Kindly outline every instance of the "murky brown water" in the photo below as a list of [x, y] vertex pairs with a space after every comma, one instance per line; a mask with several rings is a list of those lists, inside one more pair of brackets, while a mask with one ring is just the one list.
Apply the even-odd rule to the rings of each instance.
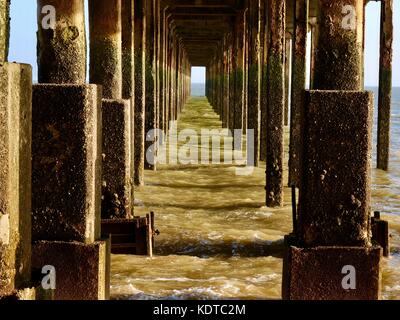
[[[281, 299], [282, 249], [282, 237], [291, 231], [291, 206], [290, 189], [285, 189], [285, 204], [283, 208], [269, 209], [264, 206], [265, 165], [255, 169], [254, 174], [247, 176], [237, 176], [233, 165], [181, 165], [169, 166], [163, 165], [155, 172], [146, 172], [146, 185], [136, 191], [136, 215], [142, 215], [151, 211], [156, 211], [156, 224], [161, 234], [156, 240], [156, 256], [152, 258], [129, 256], [112, 256], [112, 299], [224, 299], [228, 298], [263, 299]], [[390, 172], [386, 173], [374, 170], [373, 192], [374, 210], [382, 210], [384, 218], [390, 221], [392, 237], [392, 254], [390, 259], [385, 259], [383, 265], [383, 299], [400, 299], [400, 185]], [[221, 128], [221, 123], [205, 99], [193, 98], [188, 104], [178, 123], [178, 131], [188, 127], [199, 131], [203, 128]], [[396, 160], [391, 164], [399, 173], [400, 162]], [[285, 170], [285, 182], [288, 174]]]

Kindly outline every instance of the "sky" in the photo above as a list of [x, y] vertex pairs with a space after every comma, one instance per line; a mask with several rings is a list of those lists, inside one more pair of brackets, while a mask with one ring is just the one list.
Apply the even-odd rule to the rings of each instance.
[[[11, 5], [11, 32], [9, 61], [13, 61], [31, 64], [33, 68], [34, 82], [37, 78], [36, 49], [36, 0], [12, 0]], [[366, 11], [366, 27], [365, 62], [365, 86], [378, 86], [379, 56], [379, 41], [380, 19], [380, 3], [372, 1], [368, 5]], [[393, 71], [393, 86], [400, 87], [400, 0], [394, 0], [394, 48]], [[205, 83], [205, 68], [192, 68], [192, 82], [197, 83]]]

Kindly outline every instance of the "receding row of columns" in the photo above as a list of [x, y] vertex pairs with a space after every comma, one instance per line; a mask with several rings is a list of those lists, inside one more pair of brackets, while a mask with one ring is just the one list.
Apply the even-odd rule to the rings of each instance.
[[[39, 84], [32, 85], [31, 66], [7, 63], [9, 31], [9, 1], [1, 1], [0, 8], [0, 128], [1, 136], [7, 138], [0, 144], [0, 162], [3, 169], [0, 175], [0, 252], [0, 298], [12, 295], [22, 299], [31, 299], [54, 295], [56, 299], [105, 299], [109, 298], [110, 254], [110, 239], [102, 237], [101, 219], [128, 219], [133, 217], [134, 187], [144, 183], [144, 168], [155, 169], [153, 158], [157, 155], [159, 145], [165, 142], [165, 135], [155, 129], [161, 129], [166, 133], [181, 111], [190, 93], [190, 66], [185, 50], [160, 2], [155, 0], [89, 0], [89, 44], [86, 39], [84, 0], [38, 0], [38, 14], [37, 55]], [[53, 266], [57, 277], [57, 287], [46, 295], [31, 279], [31, 271], [38, 274], [44, 266]], [[86, 78], [88, 48], [90, 52], [89, 85]]]
[[[303, 109], [307, 69], [307, 39], [309, 34], [312, 38], [310, 71], [311, 79], [310, 88], [324, 90], [336, 87], [345, 90], [359, 90], [363, 89], [363, 55], [356, 61], [349, 63], [344, 58], [348, 51], [363, 50], [365, 23], [356, 18], [364, 14], [365, 4], [359, 2], [350, 5], [356, 15], [353, 22], [341, 12], [343, 28], [353, 28], [358, 32], [341, 47], [338, 42], [342, 39], [332, 37], [332, 42], [325, 48], [318, 47], [319, 39], [326, 39], [331, 32], [330, 26], [317, 28], [316, 17], [310, 17], [310, 0], [277, 1], [247, 0], [232, 20], [231, 29], [216, 46], [216, 52], [207, 66], [207, 81], [206, 94], [215, 110], [220, 116], [223, 126], [232, 129], [240, 129], [245, 134], [249, 128], [254, 134], [254, 150], [250, 150], [256, 167], [260, 161], [265, 161], [267, 166], [266, 175], [266, 204], [273, 207], [282, 205], [284, 181], [282, 175], [284, 159], [283, 151], [284, 125], [290, 125], [289, 166], [288, 185], [299, 187], [301, 163], [301, 124], [304, 118]], [[393, 29], [392, 15], [393, 5], [391, 0], [382, 0], [381, 26], [381, 52], [378, 115], [378, 125], [377, 168], [388, 170], [389, 161], [390, 135], [391, 77]], [[285, 12], [293, 11], [293, 30], [288, 31], [285, 25]], [[321, 0], [317, 1], [319, 10], [331, 4]], [[332, 6], [330, 10], [340, 10], [344, 6], [341, 2], [342, 7]], [[314, 71], [322, 68], [326, 70], [326, 74]], [[351, 76], [358, 81], [347, 81]], [[241, 149], [241, 144], [237, 143], [236, 147]]]

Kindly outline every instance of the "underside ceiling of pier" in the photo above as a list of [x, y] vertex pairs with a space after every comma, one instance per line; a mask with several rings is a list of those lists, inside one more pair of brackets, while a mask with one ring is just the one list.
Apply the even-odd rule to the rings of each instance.
[[[168, 26], [174, 30], [182, 43], [192, 65], [207, 65], [209, 61], [223, 41], [224, 37], [234, 30], [235, 17], [246, 9], [251, 1], [237, 0], [163, 0]], [[287, 0], [286, 26], [287, 32], [291, 33], [293, 28], [293, 1]], [[316, 16], [316, 0], [310, 1], [310, 17]]]

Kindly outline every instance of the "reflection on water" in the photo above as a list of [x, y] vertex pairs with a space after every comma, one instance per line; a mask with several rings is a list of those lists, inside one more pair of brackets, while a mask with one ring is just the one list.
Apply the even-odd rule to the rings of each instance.
[[[136, 191], [136, 215], [146, 214], [151, 210], [156, 212], [156, 226], [162, 233], [156, 240], [156, 256], [152, 258], [129, 256], [112, 256], [112, 299], [225, 299], [229, 298], [250, 299], [281, 299], [282, 247], [283, 236], [291, 231], [291, 208], [290, 189], [285, 189], [284, 208], [272, 209], [264, 207], [265, 164], [255, 170], [252, 176], [236, 176], [234, 166], [220, 165], [177, 165], [173, 166], [161, 166], [157, 172], [146, 172], [146, 185]], [[390, 221], [392, 237], [392, 256], [383, 262], [383, 290], [385, 299], [400, 298], [400, 213], [399, 154], [392, 160], [392, 170], [387, 173], [374, 171], [373, 191], [374, 209], [383, 211], [383, 217]], [[200, 131], [201, 128], [220, 128], [221, 124], [218, 118], [204, 98], [193, 98], [189, 102], [179, 120], [178, 130], [189, 128]], [[284, 176], [287, 182], [287, 171]]]

